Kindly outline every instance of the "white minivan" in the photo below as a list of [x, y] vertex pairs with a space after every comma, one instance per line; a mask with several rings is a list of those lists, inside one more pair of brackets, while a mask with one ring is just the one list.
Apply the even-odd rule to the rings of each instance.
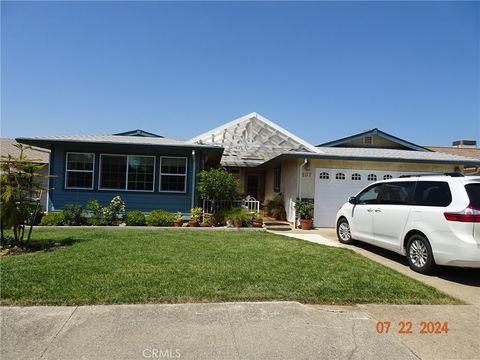
[[451, 174], [439, 175], [412, 175], [373, 183], [356, 195], [351, 197], [348, 202], [341, 207], [337, 214], [337, 236], [340, 242], [350, 244], [355, 240], [366, 242], [398, 253], [406, 256], [411, 267], [415, 272], [428, 273], [433, 271], [436, 264], [441, 265], [468, 267], [480, 267], [480, 177]]

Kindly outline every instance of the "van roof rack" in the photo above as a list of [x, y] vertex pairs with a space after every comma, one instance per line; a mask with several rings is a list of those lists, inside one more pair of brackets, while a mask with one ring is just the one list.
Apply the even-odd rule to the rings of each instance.
[[460, 177], [464, 177], [464, 175], [460, 173], [452, 172], [447, 172], [445, 173], [430, 173], [416, 174], [402, 175], [398, 177], [401, 178], [420, 177], [427, 176], [441, 176]]

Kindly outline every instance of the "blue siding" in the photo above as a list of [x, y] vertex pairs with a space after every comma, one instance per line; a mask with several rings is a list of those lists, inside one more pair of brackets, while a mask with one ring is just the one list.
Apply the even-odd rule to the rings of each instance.
[[[96, 199], [104, 206], [108, 204], [113, 197], [119, 195], [125, 203], [127, 210], [139, 210], [147, 212], [157, 209], [162, 209], [171, 212], [177, 212], [190, 213], [192, 199], [193, 159], [191, 148], [171, 148], [161, 147], [152, 149], [152, 147], [108, 145], [68, 144], [63, 145], [56, 145], [52, 150], [50, 172], [54, 177], [50, 179], [50, 196], [49, 211], [61, 210], [67, 204], [77, 204], [85, 206], [89, 199]], [[132, 155], [145, 155], [156, 156], [154, 192], [110, 190], [98, 190], [100, 157], [101, 153]], [[94, 190], [65, 189], [66, 152], [87, 152], [95, 154]], [[159, 191], [160, 156], [178, 156], [187, 157], [187, 193], [164, 193]], [[200, 171], [203, 158], [202, 153], [197, 150], [195, 155], [196, 173]], [[195, 204], [198, 204], [198, 195], [195, 188]]]

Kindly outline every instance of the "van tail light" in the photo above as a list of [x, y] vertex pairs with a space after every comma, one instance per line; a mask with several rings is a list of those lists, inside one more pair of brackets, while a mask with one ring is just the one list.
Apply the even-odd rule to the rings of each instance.
[[480, 222], [480, 209], [475, 208], [471, 205], [469, 205], [466, 209], [460, 212], [445, 212], [444, 215], [445, 217], [448, 221], [467, 222], [475, 223]]

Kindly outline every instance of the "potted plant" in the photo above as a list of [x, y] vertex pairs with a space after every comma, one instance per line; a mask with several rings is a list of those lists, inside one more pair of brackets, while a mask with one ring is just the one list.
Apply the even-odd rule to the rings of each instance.
[[188, 223], [189, 225], [189, 227], [198, 227], [203, 214], [203, 209], [200, 207], [196, 207], [191, 209], [190, 219]]
[[252, 226], [256, 228], [261, 228], [263, 225], [263, 219], [261, 215], [257, 213], [256, 212], [253, 216], [252, 222]]
[[202, 227], [211, 227], [213, 224], [213, 218], [212, 214], [204, 214], [204, 221], [199, 225]]
[[312, 205], [305, 201], [297, 200], [295, 203], [295, 207], [299, 215], [301, 228], [303, 230], [310, 230], [312, 226], [313, 211], [312, 206]]
[[175, 217], [174, 224], [175, 227], [181, 227], [183, 224], [183, 216], [182, 212], [178, 211]]

